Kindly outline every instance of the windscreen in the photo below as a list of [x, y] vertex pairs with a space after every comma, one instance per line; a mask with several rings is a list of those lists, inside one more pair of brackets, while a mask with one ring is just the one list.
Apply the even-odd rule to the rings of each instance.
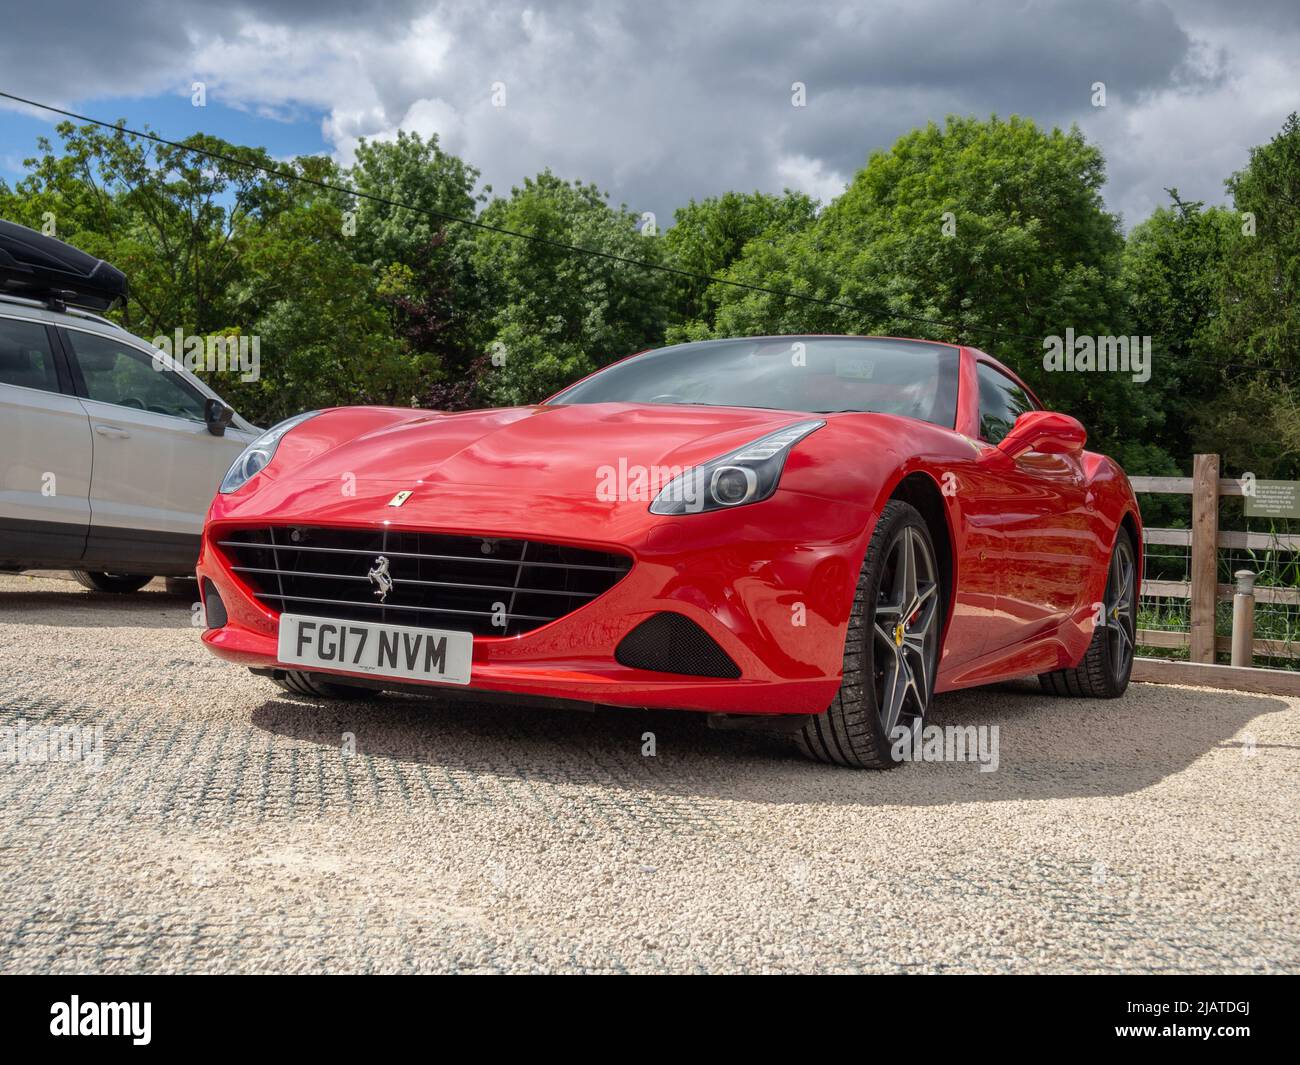
[[952, 346], [905, 340], [829, 337], [777, 337], [698, 342], [659, 349], [616, 363], [569, 388], [550, 401], [559, 404], [618, 402], [754, 407], [814, 413], [871, 412], [900, 415], [951, 428], [955, 426], [959, 350]]

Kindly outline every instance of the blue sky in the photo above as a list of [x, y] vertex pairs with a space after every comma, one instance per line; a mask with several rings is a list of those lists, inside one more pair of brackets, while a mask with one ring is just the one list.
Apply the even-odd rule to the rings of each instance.
[[[168, 94], [131, 98], [102, 97], [58, 104], [68, 110], [109, 121], [126, 120], [128, 125], [138, 129], [147, 124], [158, 136], [176, 140], [200, 131], [237, 143], [264, 147], [279, 159], [302, 154], [328, 154], [333, 150], [320, 131], [324, 113], [303, 110], [287, 119], [268, 117], [210, 100], [203, 108], [194, 107], [188, 95]], [[0, 176], [11, 184], [23, 174], [22, 160], [37, 154], [37, 139], [45, 135], [57, 144], [54, 128], [62, 117], [48, 114], [43, 117], [15, 110], [0, 110]]]

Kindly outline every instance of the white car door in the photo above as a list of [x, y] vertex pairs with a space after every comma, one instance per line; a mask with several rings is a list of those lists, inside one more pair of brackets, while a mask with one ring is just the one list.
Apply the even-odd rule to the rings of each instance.
[[0, 317], [0, 562], [66, 566], [81, 558], [89, 526], [92, 447], [89, 418], [72, 391], [66, 370], [61, 374], [51, 333], [42, 322]]
[[231, 426], [222, 437], [209, 432], [204, 417], [205, 394], [152, 351], [111, 336], [69, 328], [61, 332], [83, 381], [85, 397], [80, 401], [89, 419], [94, 458], [90, 492], [91, 522], [86, 558], [122, 566], [133, 561], [192, 564], [196, 560], [203, 520], [225, 472], [252, 436]]

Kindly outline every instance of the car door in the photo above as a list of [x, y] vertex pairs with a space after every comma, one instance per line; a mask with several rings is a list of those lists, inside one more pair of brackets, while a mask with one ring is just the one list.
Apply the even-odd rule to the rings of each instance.
[[70, 328], [61, 330], [82, 395], [81, 404], [88, 417], [93, 444], [93, 473], [90, 489], [91, 522], [85, 559], [120, 566], [158, 562], [192, 565], [197, 557], [203, 519], [224, 473], [248, 441], [248, 436], [232, 429], [220, 437], [209, 432], [203, 413], [207, 397], [155, 351], [132, 344], [127, 338]]
[[51, 328], [40, 321], [0, 317], [0, 562], [71, 564], [82, 557], [89, 525], [92, 448], [89, 418], [73, 392], [70, 378]]
[[1001, 631], [1004, 627], [1000, 613], [1000, 592], [1004, 577], [1001, 562], [1004, 553], [1002, 528], [1013, 488], [988, 459], [989, 446], [965, 437], [971, 453], [943, 464], [942, 475], [959, 550], [959, 578], [941, 661], [950, 669], [974, 660], [1002, 645]]
[[[1046, 454], [1031, 450], [1015, 458], [991, 450], [986, 458], [992, 476], [1002, 481], [999, 518], [1000, 548], [997, 624], [987, 651], [1052, 630], [1073, 613], [1086, 586], [1091, 564], [1085, 481], [1079, 455]], [[1041, 408], [1021, 385], [994, 366], [981, 360], [977, 365], [980, 440], [995, 446], [1006, 436], [1021, 413]]]

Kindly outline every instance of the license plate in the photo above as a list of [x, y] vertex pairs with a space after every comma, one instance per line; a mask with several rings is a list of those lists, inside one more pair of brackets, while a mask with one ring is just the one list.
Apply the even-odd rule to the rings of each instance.
[[281, 614], [277, 654], [280, 663], [388, 677], [466, 685], [470, 680], [473, 639], [472, 633], [286, 614]]

